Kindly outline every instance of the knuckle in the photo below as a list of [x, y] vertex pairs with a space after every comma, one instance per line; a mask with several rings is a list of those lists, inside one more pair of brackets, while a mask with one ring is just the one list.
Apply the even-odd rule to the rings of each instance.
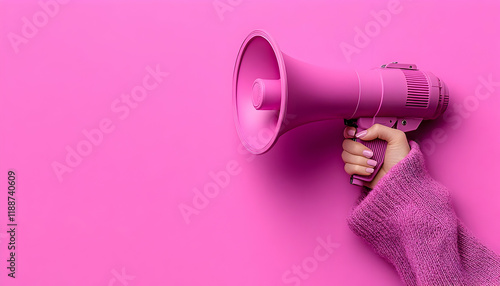
[[347, 152], [344, 150], [341, 155], [342, 159], [344, 162], [345, 164], [347, 157]]
[[398, 139], [399, 140], [404, 140], [402, 139], [406, 138], [406, 134], [402, 131], [397, 129], [393, 129], [395, 130], [394, 133], [394, 138]]
[[398, 129], [394, 128], [392, 128], [393, 133], [399, 135], [404, 134], [404, 132]]
[[377, 123], [372, 126], [372, 127], [375, 132], [381, 131], [380, 130], [381, 127], [382, 129], [382, 125]]
[[364, 157], [358, 157], [358, 165], [361, 166], [366, 166], [368, 165], [367, 162], [369, 160]]
[[353, 172], [353, 173], [357, 174], [361, 174], [360, 171], [360, 166], [356, 165], [355, 165], [353, 169], [354, 169]]
[[345, 151], [346, 150], [349, 148], [349, 144], [352, 144], [349, 142], [355, 142], [349, 139], [344, 139], [343, 144], [342, 142], [342, 147]]
[[353, 148], [355, 152], [355, 155], [362, 156], [362, 152], [366, 149], [367, 149], [367, 147], [361, 143], [359, 142], [353, 142], [356, 143], [354, 148]]
[[345, 172], [350, 175], [353, 175], [352, 169], [349, 164], [345, 164], [344, 167]]

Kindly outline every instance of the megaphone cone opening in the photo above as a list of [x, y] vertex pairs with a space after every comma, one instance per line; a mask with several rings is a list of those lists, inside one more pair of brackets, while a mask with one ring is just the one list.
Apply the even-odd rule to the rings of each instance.
[[239, 51], [233, 75], [233, 103], [237, 132], [244, 146], [251, 152], [255, 154], [262, 154], [271, 148], [279, 136], [282, 123], [286, 114], [287, 92], [287, 77], [282, 53], [275, 41], [265, 32], [261, 30], [255, 30], [245, 39]]

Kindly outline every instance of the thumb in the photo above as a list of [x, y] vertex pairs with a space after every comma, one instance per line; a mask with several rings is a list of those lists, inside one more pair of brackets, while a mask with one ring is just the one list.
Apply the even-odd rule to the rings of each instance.
[[389, 143], [394, 143], [406, 138], [405, 135], [402, 131], [379, 124], [375, 124], [368, 129], [364, 131], [360, 132], [356, 134], [356, 138], [363, 139], [361, 140], [368, 141], [373, 140], [378, 138], [386, 141]]

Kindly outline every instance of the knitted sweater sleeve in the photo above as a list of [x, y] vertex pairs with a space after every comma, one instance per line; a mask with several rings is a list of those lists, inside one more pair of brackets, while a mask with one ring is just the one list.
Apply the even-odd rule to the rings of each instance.
[[500, 257], [481, 244], [462, 224], [457, 218], [450, 204], [448, 192], [446, 188], [431, 178], [425, 167], [423, 156], [416, 142], [410, 142], [411, 151], [408, 156], [392, 168], [378, 183], [374, 189], [365, 194], [354, 208], [348, 219], [349, 226], [353, 232], [367, 241], [377, 253], [393, 264], [406, 285], [485, 285], [500, 285]]

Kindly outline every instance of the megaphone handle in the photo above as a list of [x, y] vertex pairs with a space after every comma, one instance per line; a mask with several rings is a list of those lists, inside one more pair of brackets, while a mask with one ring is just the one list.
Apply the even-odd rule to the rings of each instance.
[[360, 139], [353, 139], [361, 143], [373, 151], [373, 155], [371, 159], [375, 160], [378, 164], [374, 167], [374, 172], [368, 176], [356, 175], [351, 175], [351, 184], [362, 186], [364, 182], [371, 182], [376, 175], [380, 169], [383, 163], [387, 146], [387, 141], [379, 139], [375, 139], [370, 141], [364, 141]]

